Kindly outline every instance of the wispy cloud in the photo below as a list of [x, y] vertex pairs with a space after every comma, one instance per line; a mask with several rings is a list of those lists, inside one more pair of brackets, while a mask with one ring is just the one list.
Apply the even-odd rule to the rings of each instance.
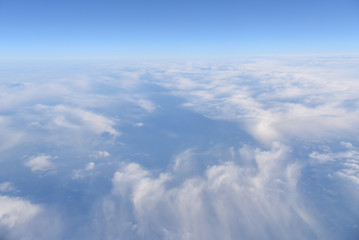
[[251, 168], [244, 167], [233, 161], [227, 161], [210, 166], [205, 170], [204, 174], [185, 178], [180, 182], [172, 182], [180, 173], [179, 168], [187, 168], [183, 161], [195, 161], [188, 151], [176, 157], [176, 162], [174, 169], [157, 175], [135, 163], [124, 164], [115, 174], [113, 178], [113, 189], [111, 195], [104, 200], [103, 207], [106, 221], [102, 227], [109, 227], [108, 238], [115, 236], [131, 236], [135, 238], [148, 237], [166, 239], [246, 239], [250, 238], [265, 239], [269, 237], [279, 239], [301, 239], [315, 236], [320, 238], [326, 235], [315, 215], [311, 214], [310, 207], [305, 205], [297, 188], [297, 182], [301, 174], [301, 165], [295, 162], [290, 163], [286, 161], [289, 149], [283, 145], [275, 144], [270, 150], [250, 149], [238, 149], [242, 152], [247, 151], [256, 165]]
[[106, 132], [110, 134], [118, 137], [121, 133], [114, 129], [115, 121], [98, 114], [92, 112], [77, 108], [72, 108], [67, 106], [61, 105], [53, 106], [37, 105], [36, 108], [39, 111], [43, 111], [49, 119], [48, 123], [51, 125], [45, 125], [45, 127], [53, 128], [54, 127], [61, 127], [73, 130], [81, 130], [93, 132], [97, 134], [105, 133]]
[[4, 182], [0, 184], [0, 192], [10, 192], [14, 190], [14, 188], [11, 182]]

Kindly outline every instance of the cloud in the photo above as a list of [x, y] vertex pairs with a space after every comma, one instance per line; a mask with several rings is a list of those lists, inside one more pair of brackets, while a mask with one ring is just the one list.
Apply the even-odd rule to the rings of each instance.
[[61, 224], [59, 220], [59, 216], [52, 210], [37, 204], [32, 203], [25, 198], [0, 195], [0, 239], [19, 239], [23, 240], [32, 239], [58, 239], [61, 235]]
[[146, 111], [150, 113], [156, 110], [156, 106], [153, 102], [142, 97], [141, 95], [135, 94], [136, 95], [132, 95], [125, 98], [126, 100], [127, 101], [136, 105]]
[[173, 171], [176, 172], [183, 171], [187, 172], [193, 169], [193, 159], [194, 149], [188, 149], [183, 152], [182, 152], [175, 157], [173, 167]]
[[[335, 160], [339, 165], [336, 174], [342, 177], [351, 181], [351, 182], [356, 184], [356, 187], [359, 187], [359, 151], [358, 151], [354, 149], [350, 149], [345, 151], [340, 152], [332, 153], [332, 155]], [[352, 145], [351, 148], [353, 147]]]
[[0, 196], [0, 225], [2, 225], [11, 228], [18, 224], [24, 223], [30, 220], [40, 213], [41, 209], [40, 207], [20, 198], [17, 198], [5, 196]]
[[[116, 65], [87, 68], [83, 73], [73, 70], [63, 73], [16, 73], [15, 84], [0, 83], [0, 143], [1, 159], [18, 159], [32, 152], [45, 152], [61, 156], [61, 174], [48, 178], [30, 174], [29, 183], [24, 184], [19, 176], [4, 175], [0, 188], [2, 194], [23, 194], [20, 189], [26, 189], [26, 194], [36, 200], [37, 205], [21, 197], [0, 196], [0, 239], [7, 239], [155, 239], [340, 239], [352, 237], [356, 227], [359, 178], [359, 157], [357, 145], [359, 130], [359, 93], [357, 59], [319, 60], [315, 65], [304, 59], [284, 59], [279, 60], [257, 59], [227, 63], [144, 64], [129, 67]], [[203, 116], [217, 128], [208, 138], [205, 127], [195, 134], [182, 132], [182, 119], [174, 131], [172, 123], [162, 125], [171, 112], [184, 108], [202, 115], [199, 122], [184, 121], [194, 129], [202, 123]], [[36, 173], [55, 169], [55, 158], [47, 153], [30, 157], [24, 165]], [[53, 220], [61, 214], [64, 227], [60, 232], [56, 223], [54, 234], [49, 234]], [[55, 196], [61, 199], [50, 203], [56, 210], [46, 209], [46, 201]], [[16, 170], [18, 162], [7, 161], [3, 166]], [[160, 141], [155, 149], [148, 145], [152, 137]], [[141, 127], [148, 122], [148, 128], [133, 132], [133, 127]], [[124, 136], [121, 144], [117, 141], [122, 131]], [[32, 182], [38, 184], [31, 190]], [[49, 188], [42, 181], [51, 183]]]
[[[335, 175], [339, 176], [344, 179], [350, 180], [351, 183], [354, 184], [354, 187], [359, 187], [359, 152], [355, 146], [351, 143], [342, 141], [339, 144], [345, 148], [344, 150], [340, 151], [333, 151], [328, 147], [324, 147], [324, 150], [320, 151], [314, 151], [308, 156], [317, 162], [311, 164], [317, 164], [315, 163], [323, 164], [329, 166], [332, 171], [328, 173], [331, 178]], [[347, 186], [350, 186], [350, 183], [346, 183]]]
[[2, 116], [0, 114], [0, 152], [14, 147], [19, 144], [23, 140], [24, 134], [22, 131], [16, 130], [11, 125], [11, 118]]
[[144, 126], [144, 123], [140, 122], [136, 123], [133, 125], [136, 127], [140, 127]]
[[192, 157], [189, 150], [176, 157], [174, 169], [159, 174], [144, 168], [136, 163], [126, 163], [114, 174], [112, 194], [104, 199], [102, 208], [105, 221], [101, 227], [106, 229], [106, 237], [124, 236], [135, 239], [146, 238], [170, 239], [294, 239], [322, 238], [327, 235], [316, 216], [311, 211], [310, 207], [306, 206], [297, 187], [297, 183], [301, 175], [301, 165], [295, 162], [287, 162], [290, 150], [285, 146], [277, 143], [269, 150], [251, 149], [247, 148], [241, 152], [252, 151], [247, 156], [257, 163], [253, 167], [241, 166], [237, 161], [227, 161], [209, 166], [203, 174], [188, 176], [180, 181], [174, 181], [179, 173], [179, 168], [187, 166], [181, 162]]
[[47, 127], [60, 127], [69, 129], [74, 130], [81, 130], [93, 132], [97, 134], [108, 133], [114, 136], [119, 136], [121, 133], [114, 129], [115, 121], [98, 114], [78, 108], [74, 108], [62, 105], [52, 106], [41, 105], [37, 105], [36, 108], [39, 111], [44, 111], [49, 118], [51, 125]]
[[0, 184], [0, 192], [10, 192], [14, 190], [14, 188], [11, 183], [12, 182], [4, 182]]
[[330, 161], [334, 161], [332, 154], [323, 153], [319, 153], [315, 151], [316, 152], [312, 152], [309, 156], [311, 158], [316, 160], [320, 163], [324, 163]]
[[88, 171], [93, 170], [95, 166], [95, 163], [93, 162], [91, 162], [87, 164], [85, 169]]
[[89, 176], [92, 176], [92, 171], [95, 169], [96, 165], [94, 162], [88, 162], [85, 167], [81, 169], [79, 169], [73, 170], [72, 179], [82, 179]]
[[294, 138], [318, 142], [330, 137], [347, 136], [359, 132], [358, 128], [353, 127], [359, 125], [359, 114], [358, 110], [359, 102], [357, 96], [359, 85], [357, 80], [359, 73], [351, 66], [357, 64], [357, 58], [343, 61], [339, 58], [332, 61], [320, 60], [321, 64], [314, 65], [302, 60], [284, 59], [271, 60], [265, 59], [260, 59], [244, 62], [226, 64], [224, 68], [214, 64], [203, 71], [203, 63], [188, 65], [184, 64], [170, 65], [163, 65], [164, 73], [154, 72], [157, 84], [167, 88], [173, 94], [185, 98], [187, 102], [183, 105], [214, 119], [222, 119], [240, 123], [247, 132], [260, 142], [271, 145], [273, 141], [287, 141]]
[[110, 155], [110, 153], [106, 151], [98, 151], [98, 156], [101, 157], [109, 157]]
[[25, 164], [25, 166], [30, 167], [33, 172], [42, 171], [47, 171], [52, 169], [55, 167], [53, 163], [52, 164], [51, 159], [53, 159], [53, 157], [49, 155], [38, 155], [40, 156], [33, 157], [28, 160]]
[[107, 151], [98, 151], [89, 155], [91, 158], [97, 158], [95, 159], [100, 158], [105, 158], [111, 156], [111, 154]]

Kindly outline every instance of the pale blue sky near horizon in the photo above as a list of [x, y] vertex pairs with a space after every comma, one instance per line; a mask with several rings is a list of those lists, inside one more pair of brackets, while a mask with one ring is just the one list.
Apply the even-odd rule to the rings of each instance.
[[48, 58], [85, 57], [119, 58], [135, 56], [156, 57], [187, 56], [238, 56], [288, 54], [359, 54], [359, 2], [355, 0], [331, 1], [320, 0], [314, 1], [284, 1], [280, 0], [270, 1], [257, 0], [253, 1], [236, 1], [232, 0], [216, 1], [205, 1], [201, 0], [191, 1], [165, 1], [161, 0], [149, 1], [137, 0], [133, 1], [125, 0], [86, 1], [82, 0], [73, 1], [17, 0], [0, 0], [0, 58]]

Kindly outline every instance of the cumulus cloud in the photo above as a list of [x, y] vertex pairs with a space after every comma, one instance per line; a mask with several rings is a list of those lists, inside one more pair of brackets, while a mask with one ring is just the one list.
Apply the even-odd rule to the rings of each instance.
[[47, 171], [52, 169], [55, 167], [53, 163], [52, 164], [51, 159], [53, 159], [53, 157], [49, 155], [38, 155], [40, 156], [33, 157], [28, 160], [25, 164], [25, 166], [30, 167], [33, 172], [40, 171]]
[[107, 239], [116, 236], [126, 236], [130, 238], [188, 239], [266, 239], [270, 238], [281, 239], [299, 239], [320, 238], [326, 235], [316, 217], [304, 203], [297, 188], [297, 183], [301, 173], [301, 165], [295, 162], [287, 162], [289, 148], [276, 142], [270, 150], [252, 149], [247, 148], [242, 151], [251, 151], [250, 156], [257, 166], [245, 167], [234, 161], [228, 161], [209, 166], [203, 174], [188, 177], [179, 182], [173, 182], [181, 167], [187, 168], [182, 162], [191, 157], [189, 150], [176, 157], [174, 169], [160, 174], [156, 174], [136, 163], [123, 164], [120, 170], [116, 172], [113, 178], [113, 189], [111, 195], [104, 199], [102, 210], [106, 220], [103, 227], [107, 229]]
[[11, 228], [18, 224], [22, 224], [25, 223], [33, 218], [42, 211], [40, 207], [20, 198], [17, 198], [5, 196], [0, 196], [0, 225], [7, 226], [5, 227]]
[[59, 239], [61, 235], [61, 224], [57, 213], [38, 204], [35, 204], [24, 198], [0, 195], [0, 239], [18, 239], [22, 240], [35, 239], [39, 239], [43, 240], [48, 239]]

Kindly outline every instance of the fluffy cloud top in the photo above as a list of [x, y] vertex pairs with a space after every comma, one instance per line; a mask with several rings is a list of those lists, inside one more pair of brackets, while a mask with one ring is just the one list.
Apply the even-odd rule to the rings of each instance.
[[[241, 166], [238, 162], [228, 161], [208, 167], [202, 175], [194, 175], [179, 182], [175, 181], [179, 172], [180, 165], [176, 164], [176, 170], [155, 175], [138, 164], [134, 163], [125, 164], [114, 176], [112, 194], [104, 200], [103, 208], [106, 221], [102, 227], [108, 227], [106, 238], [110, 239], [116, 236], [126, 236], [130, 238], [189, 239], [304, 239], [327, 237], [317, 218], [305, 204], [297, 189], [297, 182], [301, 174], [301, 166], [297, 163], [287, 163], [288, 149], [282, 145], [276, 144], [268, 151], [263, 151], [259, 149], [239, 149], [243, 152], [250, 151], [252, 160], [256, 163], [257, 167], [249, 168]], [[180, 157], [190, 157], [186, 151]]]
[[23, 224], [30, 220], [42, 211], [40, 207], [20, 198], [16, 198], [5, 196], [0, 196], [0, 225], [2, 225], [11, 228], [18, 224]]
[[51, 161], [52, 157], [49, 155], [38, 155], [40, 156], [33, 157], [25, 163], [26, 166], [30, 168], [31, 168], [31, 170], [35, 172], [38, 171], [45, 171], [50, 170], [54, 168], [54, 165]]

